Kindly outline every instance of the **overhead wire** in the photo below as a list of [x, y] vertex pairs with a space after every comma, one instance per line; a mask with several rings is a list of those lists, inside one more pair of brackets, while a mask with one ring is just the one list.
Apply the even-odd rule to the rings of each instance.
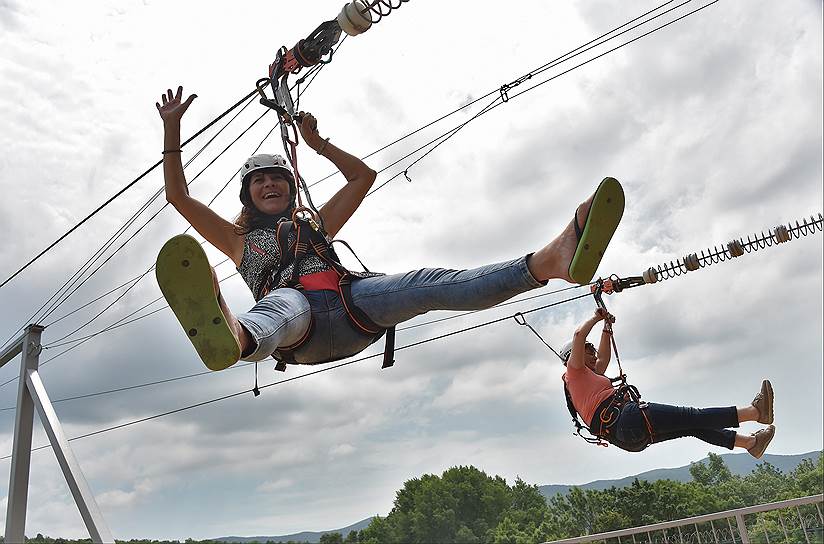
[[[465, 127], [467, 123], [484, 115], [515, 98], [535, 89], [568, 73], [632, 43], [657, 31], [685, 18], [718, 2], [720, 0], [712, 0], [711, 2], [657, 27], [595, 56], [512, 95], [503, 100], [494, 101], [467, 121], [445, 132], [408, 154], [393, 162], [390, 166], [397, 164], [415, 153], [436, 142], [433, 148], [429, 150], [422, 156], [414, 161], [403, 170], [397, 173], [367, 194], [368, 197], [387, 185], [402, 174], [408, 176], [408, 169], [430, 153], [442, 143], [450, 138], [459, 130]], [[657, 16], [656, 18], [672, 11], [692, 1], [686, 0], [684, 2]], [[525, 81], [535, 76], [530, 73], [520, 78], [514, 82]], [[645, 21], [619, 34], [623, 34], [644, 24], [649, 21]], [[544, 68], [534, 73], [542, 73], [549, 68]], [[389, 168], [385, 167], [381, 172]]]
[[[592, 283], [584, 285], [574, 285], [526, 297], [506, 301], [485, 309], [462, 312], [436, 319], [397, 328], [398, 332], [421, 327], [461, 318], [465, 316], [497, 309], [514, 304], [521, 303], [571, 290], [589, 287]], [[86, 338], [75, 340], [85, 340], [104, 333], [115, 328], [134, 322], [168, 308], [167, 305], [149, 313], [123, 323], [119, 321], [100, 331]], [[164, 297], [158, 298], [121, 319], [123, 321], [128, 318], [158, 301]], [[76, 345], [40, 363], [40, 367], [80, 345]], [[108, 393], [108, 390], [103, 392], [86, 394], [79, 397], [90, 397]], [[125, 387], [119, 389], [138, 389], [142, 385]], [[237, 274], [236, 273], [221, 280], [222, 282]], [[182, 376], [168, 381], [185, 378], [187, 376]], [[146, 385], [153, 385], [157, 382], [151, 382]], [[201, 373], [188, 376], [200, 376]], [[246, 366], [245, 362], [238, 366]], [[237, 364], [229, 368], [237, 368]], [[209, 371], [213, 375], [217, 375], [217, 373]], [[5, 384], [0, 384], [1, 388]]]
[[[146, 275], [154, 269], [154, 265], [151, 265], [125, 292], [120, 295], [110, 304], [96, 315], [69, 333], [55, 340], [55, 342], [65, 339], [87, 326], [116, 304], [121, 299]], [[268, 114], [268, 110], [262, 113], [252, 124], [233, 140], [198, 173], [188, 184], [192, 183], [200, 177], [205, 171], [208, 168], [229, 149], [256, 124], [265, 116]], [[103, 264], [107, 262], [130, 241], [164, 210], [170, 205], [167, 201], [157, 212], [153, 215], [128, 239], [113, 253], [106, 260]], [[192, 227], [187, 227], [187, 231]]]
[[[525, 315], [591, 296], [589, 292], [584, 294], [558, 301], [504, 317], [495, 319], [404, 345], [395, 348], [396, 351], [401, 351], [481, 328], [515, 318], [519, 315]], [[252, 392], [253, 388], [244, 390], [171, 410], [79, 435], [68, 439], [68, 441], [74, 441], [142, 423], [208, 405]], [[381, 352], [346, 361], [296, 376], [287, 378], [263, 385], [258, 388], [260, 390], [280, 385], [361, 362], [378, 357], [382, 357], [384, 353]], [[52, 447], [49, 445], [43, 445], [31, 449], [32, 452]], [[2, 460], [11, 458], [11, 454], [0, 458]]]
[[[162, 164], [162, 159], [151, 166], [131, 182], [124, 187], [71, 228], [25, 264], [10, 276], [0, 283], [0, 289], [4, 286], [64, 239], [72, 233], [116, 199], [146, 176], [156, 168]], [[238, 107], [244, 102], [254, 96], [259, 91], [255, 89], [234, 104], [181, 144], [181, 148], [185, 147], [189, 143], [196, 138]]]
[[[502, 101], [497, 99], [481, 110], [471, 118], [458, 126], [451, 129], [442, 135], [381, 170], [384, 171], [388, 168], [414, 153], [435, 142], [441, 139], [435, 146], [420, 157], [411, 164], [415, 164], [433, 151], [437, 147], [451, 137], [468, 123], [512, 98], [518, 96], [590, 62], [629, 44], [658, 30], [667, 26], [719, 1], [715, 0], [708, 4], [690, 12], [674, 20], [653, 29], [629, 41], [596, 56], [546, 80], [530, 87]], [[669, 1], [654, 9], [616, 28], [585, 44], [558, 58], [559, 59], [563, 58], [580, 49], [599, 40], [603, 37], [613, 33], [618, 30], [667, 5], [673, 2]], [[610, 39], [619, 36], [678, 8], [690, 2], [691, 0], [686, 1], [646, 21], [627, 29], [603, 42], [604, 43]], [[406, 174], [406, 169], [396, 174], [368, 194], [372, 194], [386, 185], [401, 174]], [[550, 61], [532, 72], [539, 73], [552, 65], [554, 61]], [[522, 76], [517, 81], [524, 81], [532, 77], [530, 74]], [[574, 54], [571, 58], [592, 48], [591, 47]], [[503, 91], [500, 96], [503, 97]]]
[[[67, 288], [71, 289], [80, 279], [102, 255], [111, 244], [125, 232], [162, 192], [162, 187], [134, 213], [131, 218], [108, 239], [80, 268], [27, 320], [5, 341], [4, 345], [13, 340], [17, 334], [23, 330], [27, 323], [39, 321], [49, 316], [55, 309], [61, 305], [104, 265], [101, 265], [93, 272], [78, 286], [67, 295], [63, 290]], [[187, 161], [186, 166], [192, 163], [238, 116], [252, 102], [250, 101], [214, 135]], [[41, 317], [37, 316], [48, 306], [50, 307]], [[60, 300], [56, 305], [52, 302], [56, 300]], [[116, 252], [120, 250], [122, 246]]]
[[[206, 169], [210, 166], [255, 125], [259, 121], [271, 110], [267, 109], [245, 130], [228, 145], [224, 149], [224, 150], [215, 157], [190, 181], [186, 185], [190, 185], [204, 173]], [[68, 334], [54, 341], [58, 342], [77, 332], [96, 319], [115, 304], [118, 301], [142, 279], [147, 274], [154, 269], [154, 265], [151, 268], [138, 277], [136, 279], [135, 283], [132, 285], [113, 302], [90, 320], [80, 327]], [[325, 65], [326, 64], [320, 64], [314, 72], [310, 71], [304, 77], [297, 81], [293, 88], [298, 87], [311, 73], [312, 77], [303, 90], [298, 92], [298, 97], [308, 90], [309, 87], [315, 78]], [[229, 179], [211, 200], [209, 201], [208, 206], [210, 206], [218, 198], [231, 182], [235, 175], [239, 173], [240, 169], [238, 169]], [[167, 203], [157, 212], [126, 241], [127, 243], [164, 209], [167, 207], [168, 203]], [[256, 153], [278, 125], [276, 124], [266, 135], [257, 146], [252, 153]], [[125, 243], [112, 254], [103, 264], [112, 258], [125, 244]], [[334, 52], [338, 51], [345, 40], [344, 38], [335, 49]], [[241, 112], [252, 103], [251, 99], [241, 110]], [[155, 198], [164, 190], [162, 188], [156, 193]], [[184, 233], [188, 232], [191, 228], [191, 225], [185, 229]], [[197, 155], [187, 162], [188, 165]], [[46, 314], [45, 318], [50, 314]], [[240, 111], [235, 117], [240, 114]], [[100, 266], [96, 271], [99, 270]]]
[[[676, 6], [641, 23], [602, 41], [602, 39], [668, 5], [678, 0], [670, 0], [644, 13], [553, 59], [534, 69], [530, 72], [522, 76], [515, 81], [530, 79], [535, 73], [539, 73], [557, 65], [607, 42], [657, 18], [663, 16], [693, 0], [687, 0]], [[467, 103], [408, 133], [362, 157], [361, 160], [365, 160], [386, 149], [459, 112], [468, 108], [490, 96], [500, 92], [505, 85], [493, 89]], [[310, 184], [310, 188], [337, 175], [337, 170]]]

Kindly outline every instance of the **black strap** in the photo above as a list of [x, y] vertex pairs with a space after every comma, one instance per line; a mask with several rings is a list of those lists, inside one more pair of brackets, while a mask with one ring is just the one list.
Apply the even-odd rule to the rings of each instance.
[[[565, 381], [564, 383], [564, 391], [566, 400], [566, 404], [569, 412], [572, 417], [573, 423], [576, 429], [575, 434], [579, 436], [587, 442], [596, 445], [607, 446], [607, 443], [602, 438], [602, 437], [593, 432], [589, 427], [585, 425], [579, 420], [578, 413], [573, 403], [571, 395]], [[589, 437], [585, 436], [580, 432], [584, 429], [591, 436]]]
[[[292, 273], [285, 286], [299, 289], [303, 288], [299, 281], [299, 269], [304, 257], [313, 252], [340, 276], [338, 283], [342, 301], [350, 323], [365, 334], [378, 336], [386, 331], [386, 340], [382, 368], [393, 367], [394, 361], [395, 327], [384, 329], [372, 321], [367, 314], [355, 305], [351, 293], [351, 285], [352, 275], [340, 262], [334, 250], [322, 232], [313, 228], [307, 221], [299, 220], [295, 223], [291, 221], [279, 222], [276, 234], [280, 257], [280, 271], [292, 264]], [[277, 350], [280, 357], [276, 370], [285, 370], [286, 363], [295, 364], [294, 351], [310, 338], [313, 328], [310, 324], [310, 329], [302, 339], [293, 345]], [[290, 247], [288, 242], [290, 231], [296, 229], [295, 243]]]

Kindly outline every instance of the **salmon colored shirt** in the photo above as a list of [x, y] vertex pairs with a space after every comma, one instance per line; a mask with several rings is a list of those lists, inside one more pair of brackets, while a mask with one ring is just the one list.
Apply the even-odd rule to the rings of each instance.
[[585, 365], [582, 369], [576, 369], [569, 367], [562, 377], [568, 388], [574, 407], [584, 420], [585, 425], [590, 424], [599, 404], [614, 394], [614, 389], [611, 382], [607, 377], [597, 374]]

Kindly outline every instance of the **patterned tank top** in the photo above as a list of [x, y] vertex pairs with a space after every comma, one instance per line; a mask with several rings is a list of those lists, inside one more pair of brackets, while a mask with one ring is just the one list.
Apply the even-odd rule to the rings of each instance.
[[[245, 235], [243, 255], [240, 265], [237, 270], [250, 289], [255, 301], [259, 300], [271, 291], [278, 288], [285, 287], [292, 275], [294, 263], [291, 263], [281, 270], [280, 265], [281, 257], [276, 234], [277, 228], [258, 228]], [[316, 255], [308, 252], [300, 264], [298, 271], [299, 277], [335, 271]], [[383, 275], [378, 273], [362, 272], [349, 272], [356, 277], [370, 277]], [[295, 229], [291, 229], [288, 238], [289, 247], [295, 242], [296, 236]]]

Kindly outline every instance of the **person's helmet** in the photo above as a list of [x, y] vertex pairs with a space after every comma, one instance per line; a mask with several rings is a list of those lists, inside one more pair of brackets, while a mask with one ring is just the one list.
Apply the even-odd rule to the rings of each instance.
[[[568, 341], [563, 345], [559, 353], [565, 365], [567, 361], [568, 361], [571, 355], [573, 345], [573, 341]], [[593, 343], [587, 341], [584, 345], [589, 346], [593, 349], [596, 349]]]
[[566, 363], [571, 355], [573, 345], [572, 341], [567, 341], [562, 347], [559, 354], [564, 363]]
[[243, 204], [248, 207], [253, 207], [253, 205], [249, 191], [249, 180], [252, 173], [262, 170], [268, 170], [272, 169], [281, 171], [285, 176], [289, 184], [291, 199], [290, 207], [294, 207], [297, 190], [293, 173], [287, 161], [281, 155], [275, 154], [257, 154], [247, 159], [241, 167], [240, 172], [241, 186], [240, 195], [240, 199]]

